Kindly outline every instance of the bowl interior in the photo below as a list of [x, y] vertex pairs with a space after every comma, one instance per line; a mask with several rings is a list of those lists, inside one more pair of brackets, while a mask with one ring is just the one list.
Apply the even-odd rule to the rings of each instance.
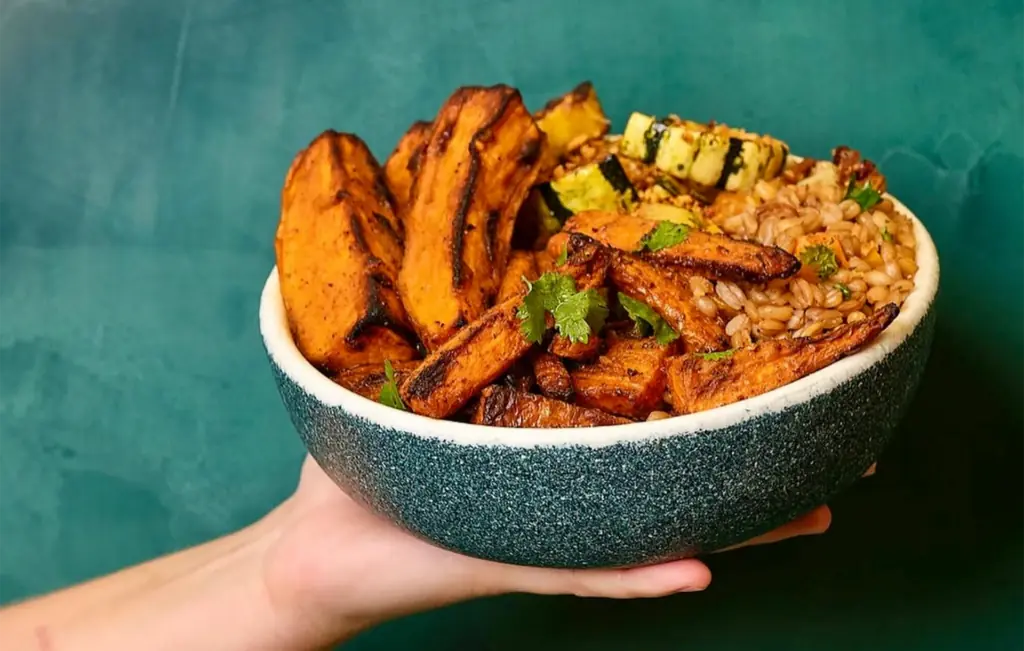
[[324, 376], [303, 357], [294, 343], [284, 310], [276, 267], [270, 273], [261, 296], [260, 325], [266, 348], [274, 363], [300, 387], [325, 405], [338, 407], [365, 419], [418, 435], [469, 445], [501, 445], [519, 447], [546, 445], [575, 445], [604, 446], [626, 441], [689, 434], [723, 428], [752, 416], [775, 412], [830, 390], [879, 361], [906, 339], [926, 315], [937, 291], [939, 274], [938, 256], [933, 241], [921, 221], [893, 196], [886, 195], [899, 211], [912, 218], [917, 242], [915, 287], [905, 300], [899, 315], [881, 335], [865, 348], [797, 381], [755, 397], [702, 412], [660, 420], [602, 427], [541, 429], [492, 427], [435, 419], [390, 408], [349, 391]]

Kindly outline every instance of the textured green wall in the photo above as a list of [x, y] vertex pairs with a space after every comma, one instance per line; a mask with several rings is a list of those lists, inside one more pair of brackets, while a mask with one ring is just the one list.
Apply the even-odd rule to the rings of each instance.
[[258, 292], [270, 266], [279, 187], [292, 154], [324, 127], [358, 132], [383, 157], [410, 121], [431, 116], [447, 94], [459, 84], [505, 82], [518, 86], [534, 107], [586, 77], [593, 80], [618, 129], [631, 109], [722, 120], [781, 136], [799, 153], [822, 156], [835, 144], [851, 144], [881, 163], [893, 191], [922, 216], [938, 243], [944, 268], [934, 355], [917, 402], [876, 476], [835, 502], [835, 529], [824, 537], [712, 558], [715, 583], [707, 594], [629, 603], [518, 596], [467, 604], [389, 624], [358, 639], [350, 648], [498, 649], [541, 648], [633, 649], [996, 649], [1021, 648], [1023, 359], [1024, 175], [1022, 3], [1009, 0], [643, 2], [238, 0], [95, 0], [88, 2], [8, 0], [0, 6], [0, 596], [4, 602], [64, 585], [230, 530], [263, 512], [290, 489], [302, 451], [276, 395], [255, 326]]

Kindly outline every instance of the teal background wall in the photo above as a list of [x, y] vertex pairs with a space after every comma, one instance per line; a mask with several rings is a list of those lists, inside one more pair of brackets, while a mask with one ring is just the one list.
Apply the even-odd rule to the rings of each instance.
[[716, 582], [706, 594], [630, 603], [516, 596], [466, 604], [384, 625], [351, 643], [351, 649], [883, 649], [1019, 649], [1022, 645], [1022, 396], [1024, 392], [1024, 43], [1022, 2], [941, 0], [616, 2], [328, 0], [93, 0], [89, 2], [6, 0], [0, 6], [0, 599], [7, 602], [88, 578], [228, 531], [260, 515], [292, 488], [302, 451], [277, 397], [260, 345], [256, 317], [259, 290], [270, 267], [280, 185], [291, 156], [324, 127], [355, 131], [383, 158], [411, 120], [430, 117], [457, 84], [506, 82], [518, 86], [533, 107], [589, 77], [619, 129], [632, 109], [725, 121], [783, 137], [800, 153], [824, 157], [834, 144], [854, 145], [881, 164], [893, 191], [924, 219], [939, 246], [943, 270], [936, 345], [919, 397], [876, 476], [834, 502], [835, 528], [823, 537], [711, 558]]

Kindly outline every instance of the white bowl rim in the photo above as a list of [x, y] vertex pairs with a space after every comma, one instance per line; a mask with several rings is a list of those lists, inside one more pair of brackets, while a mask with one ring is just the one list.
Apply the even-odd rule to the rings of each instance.
[[582, 446], [595, 447], [711, 432], [732, 426], [754, 417], [779, 412], [832, 390], [878, 363], [905, 341], [925, 317], [937, 292], [939, 277], [939, 262], [935, 245], [923, 224], [907, 207], [887, 193], [897, 210], [911, 218], [917, 243], [915, 287], [906, 298], [897, 317], [883, 333], [865, 348], [799, 380], [757, 396], [702, 412], [659, 420], [589, 428], [515, 428], [493, 427], [431, 418], [391, 408], [347, 390], [326, 377], [304, 358], [295, 345], [285, 314], [276, 265], [272, 270], [262, 291], [259, 315], [261, 334], [272, 361], [301, 389], [322, 403], [383, 426], [422, 437], [463, 445], [505, 446], [520, 448], [543, 446]]

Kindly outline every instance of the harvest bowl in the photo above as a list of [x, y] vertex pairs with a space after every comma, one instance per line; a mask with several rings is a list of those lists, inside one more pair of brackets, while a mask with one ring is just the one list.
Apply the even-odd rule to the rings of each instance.
[[714, 551], [764, 533], [825, 502], [850, 485], [878, 458], [915, 392], [929, 352], [934, 326], [933, 302], [938, 288], [939, 265], [935, 246], [921, 222], [893, 197], [888, 198], [913, 221], [917, 244], [917, 282], [894, 322], [866, 348], [802, 379], [759, 396], [703, 412], [660, 420], [586, 429], [511, 429], [437, 420], [390, 408], [362, 397], [332, 382], [303, 358], [292, 339], [282, 301], [276, 268], [270, 273], [261, 297], [260, 328], [279, 391], [294, 425], [310, 453], [330, 477], [351, 496], [407, 531], [445, 548], [473, 556], [515, 564], [574, 568], [642, 565]]

